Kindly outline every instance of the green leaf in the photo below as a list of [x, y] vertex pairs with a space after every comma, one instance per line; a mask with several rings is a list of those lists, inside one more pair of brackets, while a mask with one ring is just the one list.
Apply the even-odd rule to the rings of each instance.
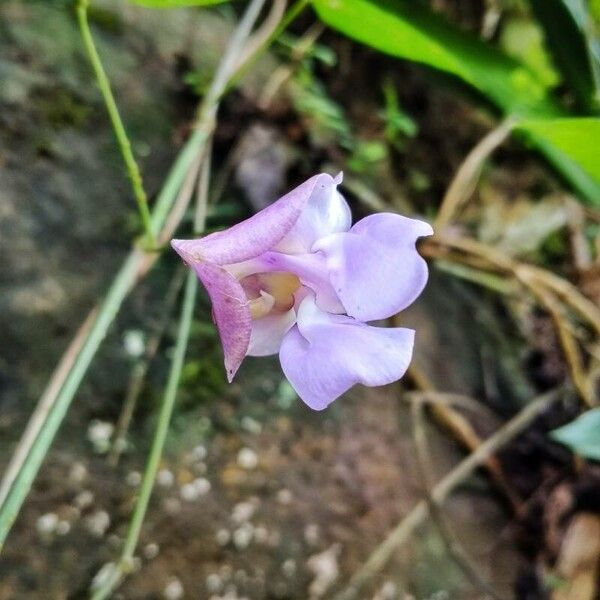
[[227, 2], [230, 0], [129, 0], [134, 3], [149, 8], [162, 9], [177, 8], [195, 6], [210, 6]]
[[419, 3], [407, 0], [312, 0], [319, 16], [325, 23], [352, 38], [390, 55], [424, 64], [457, 76], [481, 92], [507, 113], [526, 116], [541, 115], [558, 116], [561, 112], [548, 97], [546, 86], [525, 66], [472, 35], [457, 29]]
[[588, 411], [573, 421], [551, 432], [550, 435], [554, 440], [567, 446], [575, 453], [586, 458], [594, 460], [600, 460], [600, 408], [596, 408]]
[[[528, 141], [540, 151], [583, 197], [594, 203], [600, 203], [600, 182], [590, 132], [586, 136], [585, 127], [576, 126], [577, 131], [569, 133], [572, 124], [581, 123], [581, 119], [560, 119], [566, 114], [550, 97], [546, 86], [529, 68], [476, 37], [454, 27], [432, 12], [425, 6], [413, 0], [313, 0], [313, 4], [320, 18], [328, 25], [354, 39], [387, 54], [427, 65], [458, 77], [485, 95], [505, 113], [525, 118], [529, 124], [520, 126]], [[578, 149], [573, 142], [575, 137], [583, 143]]]
[[530, 0], [534, 13], [545, 30], [547, 43], [554, 56], [557, 64], [577, 97], [578, 103], [584, 110], [597, 110], [600, 106], [600, 42], [594, 31], [593, 21], [583, 0]]
[[577, 180], [580, 188], [585, 188], [587, 197], [595, 204], [600, 204], [600, 153], [598, 149], [598, 140], [600, 140], [600, 118], [588, 117], [573, 117], [554, 119], [527, 119], [516, 124], [516, 130], [521, 132], [552, 161], [563, 175], [573, 181]]

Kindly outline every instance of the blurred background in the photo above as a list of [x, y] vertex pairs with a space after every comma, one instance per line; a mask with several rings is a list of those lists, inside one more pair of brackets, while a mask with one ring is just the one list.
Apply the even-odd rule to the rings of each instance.
[[[213, 231], [244, 219], [315, 173], [344, 171], [343, 192], [357, 218], [385, 209], [434, 223], [436, 235], [419, 246], [430, 265], [430, 283], [416, 304], [393, 320], [417, 330], [414, 365], [401, 383], [374, 390], [357, 386], [323, 413], [313, 413], [295, 395], [274, 357], [246, 360], [233, 384], [226, 384], [220, 346], [204, 291], [200, 290], [166, 443], [130, 570], [111, 598], [316, 599], [342, 594], [376, 548], [417, 503], [425, 501], [425, 513], [379, 568], [366, 573], [352, 597], [379, 600], [500, 598], [590, 600], [600, 597], [600, 416], [598, 412], [600, 261], [599, 3], [571, 0], [317, 0], [307, 3], [266, 2], [259, 21], [269, 35], [254, 39], [256, 56], [227, 87], [213, 132], [206, 230]], [[68, 351], [73, 336], [86, 336], [85, 317], [106, 293], [141, 227], [113, 131], [78, 29], [73, 1], [3, 0], [0, 9], [0, 465], [6, 470], [32, 414], [64, 352], [68, 371], [78, 350]], [[0, 599], [86, 599], [118, 559], [140, 487], [176, 343], [185, 270], [173, 252], [165, 251], [130, 291], [82, 381], [0, 554]], [[139, 164], [152, 208], [174, 160], [192, 133], [199, 103], [207, 94], [226, 47], [248, 3], [241, 1], [208, 7], [155, 8], [184, 2], [94, 0], [88, 11], [91, 30]], [[536, 403], [538, 408], [480, 469], [465, 474], [444, 503], [428, 507], [434, 484], [492, 435]], [[178, 237], [191, 237], [192, 208], [181, 214]]]

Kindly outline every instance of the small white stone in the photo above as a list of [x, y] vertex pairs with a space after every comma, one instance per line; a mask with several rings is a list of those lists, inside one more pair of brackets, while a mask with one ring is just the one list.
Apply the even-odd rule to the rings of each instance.
[[282, 565], [282, 571], [287, 577], [291, 577], [296, 573], [297, 567], [295, 560], [291, 559], [287, 559]]
[[269, 539], [269, 532], [267, 528], [263, 525], [255, 526], [254, 535], [254, 540], [259, 544], [267, 544]]
[[149, 543], [144, 546], [143, 552], [144, 556], [147, 560], [151, 560], [157, 557], [160, 549], [158, 543]]
[[333, 544], [330, 548], [318, 554], [311, 556], [306, 563], [309, 570], [314, 574], [314, 578], [309, 587], [309, 594], [316, 598], [321, 598], [336, 580], [339, 574], [338, 557], [341, 551], [341, 544]]
[[293, 495], [292, 492], [288, 489], [285, 488], [278, 491], [277, 498], [278, 502], [284, 505], [290, 505], [293, 499]]
[[196, 479], [192, 482], [199, 496], [206, 495], [211, 489], [211, 484], [209, 480], [205, 478], [201, 477]]
[[138, 358], [145, 352], [145, 337], [143, 332], [139, 330], [130, 330], [125, 332], [123, 339], [123, 343], [126, 353], [133, 358]]
[[241, 425], [243, 429], [253, 434], [260, 434], [262, 430], [262, 424], [256, 420], [248, 416], [244, 416], [241, 421]]
[[168, 469], [160, 469], [157, 474], [157, 483], [162, 487], [170, 487], [174, 484], [175, 480], [174, 474]]
[[98, 537], [102, 537], [106, 532], [110, 525], [110, 516], [106, 511], [102, 510], [98, 510], [91, 515], [87, 517], [85, 521], [88, 531], [92, 534]]
[[221, 529], [219, 530], [218, 530], [215, 537], [217, 542], [220, 546], [225, 546], [229, 543], [231, 539], [231, 535], [229, 531], [226, 529]]
[[211, 488], [210, 482], [204, 478], [198, 478], [191, 482], [183, 485], [180, 487], [180, 494], [182, 499], [188, 501], [193, 501], [207, 494]]
[[37, 532], [45, 536], [52, 534], [56, 529], [59, 521], [58, 516], [54, 513], [46, 513], [38, 518], [36, 525]]
[[87, 436], [88, 440], [92, 443], [94, 450], [99, 453], [106, 453], [110, 447], [110, 440], [114, 431], [114, 427], [112, 423], [106, 421], [96, 420], [91, 421], [88, 427]]
[[258, 465], [258, 456], [256, 452], [248, 447], [243, 447], [238, 453], [237, 458], [237, 462], [240, 467], [247, 470], [251, 470], [255, 469]]
[[212, 573], [207, 576], [206, 580], [206, 584], [207, 590], [211, 593], [216, 593], [221, 591], [223, 583], [221, 577], [216, 573]]
[[241, 502], [236, 504], [233, 508], [232, 515], [232, 519], [236, 524], [241, 524], [250, 520], [253, 516], [255, 512], [256, 508], [255, 504], [251, 502]]
[[178, 578], [172, 578], [165, 587], [163, 591], [163, 597], [167, 600], [178, 600], [182, 598], [184, 594], [184, 590], [183, 586], [181, 582]]
[[75, 462], [72, 466], [69, 472], [69, 480], [73, 483], [82, 483], [86, 478], [88, 474], [88, 470], [84, 464], [80, 462]]
[[188, 501], [193, 501], [197, 499], [199, 495], [193, 483], [187, 483], [182, 485], [180, 489], [180, 495], [183, 500]]
[[94, 496], [92, 492], [88, 490], [84, 490], [75, 497], [74, 502], [75, 506], [81, 510], [82, 510], [88, 507], [92, 504], [94, 500]]
[[191, 456], [192, 460], [197, 461], [202, 461], [206, 459], [207, 455], [207, 451], [204, 445], [201, 444], [194, 447], [191, 452]]
[[304, 530], [304, 538], [306, 542], [310, 545], [314, 546], [318, 544], [320, 537], [320, 533], [319, 528], [317, 524], [308, 524]]
[[181, 509], [181, 502], [176, 498], [166, 498], [163, 503], [163, 506], [166, 513], [170, 515], [177, 515]]
[[134, 487], [138, 487], [140, 484], [142, 480], [142, 476], [140, 472], [136, 471], [132, 471], [127, 474], [126, 478], [126, 482], [128, 486]]
[[233, 543], [235, 547], [239, 550], [243, 550], [249, 546], [253, 538], [254, 531], [254, 527], [249, 523], [245, 523], [233, 532]]
[[61, 520], [57, 523], [56, 528], [56, 533], [59, 535], [64, 535], [68, 534], [71, 529], [71, 525], [69, 521], [63, 520]]

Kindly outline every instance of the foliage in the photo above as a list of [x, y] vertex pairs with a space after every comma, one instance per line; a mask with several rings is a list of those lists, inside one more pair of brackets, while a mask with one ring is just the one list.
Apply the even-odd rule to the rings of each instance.
[[556, 441], [568, 446], [575, 453], [586, 458], [594, 460], [600, 460], [600, 408], [595, 408], [586, 412], [571, 422], [551, 432], [551, 437]]
[[[543, 153], [546, 157], [583, 197], [594, 203], [600, 203], [600, 159], [597, 153], [589, 152], [595, 138], [587, 128], [591, 123], [595, 132], [595, 122], [572, 118], [567, 120], [567, 110], [551, 96], [549, 88], [555, 81], [547, 65], [540, 68], [539, 44], [534, 40], [533, 53], [527, 64], [520, 62], [480, 39], [451, 25], [421, 4], [402, 0], [313, 0], [313, 4], [321, 19], [330, 26], [356, 40], [392, 56], [417, 62], [453, 75], [477, 90], [505, 113], [527, 121], [519, 127], [530, 143]], [[576, 80], [576, 88], [591, 104], [593, 72], [591, 65], [587, 70], [587, 80], [582, 76], [581, 47], [578, 59], [567, 61], [570, 66], [562, 72], [568, 81]], [[591, 43], [581, 27], [574, 35], [578, 35], [589, 62], [593, 64], [595, 42]], [[538, 65], [537, 74], [533, 69], [532, 61]], [[580, 144], [570, 143], [576, 137]]]

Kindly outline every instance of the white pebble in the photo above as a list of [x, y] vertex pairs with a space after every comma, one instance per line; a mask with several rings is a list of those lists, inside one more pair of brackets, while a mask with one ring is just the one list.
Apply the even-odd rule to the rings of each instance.
[[204, 478], [198, 478], [191, 482], [183, 485], [180, 487], [180, 494], [182, 499], [188, 501], [193, 501], [207, 494], [211, 488], [210, 482]]
[[309, 594], [316, 598], [322, 597], [335, 581], [339, 574], [338, 557], [341, 551], [341, 544], [334, 544], [323, 552], [309, 557], [307, 564], [308, 569], [313, 573], [314, 578], [309, 587]]
[[88, 427], [87, 436], [88, 440], [92, 443], [94, 450], [99, 453], [106, 453], [110, 447], [110, 440], [114, 431], [114, 427], [112, 423], [95, 419], [92, 421]]
[[81, 510], [87, 508], [92, 504], [94, 500], [94, 496], [92, 492], [88, 490], [84, 490], [77, 495], [74, 500], [75, 506]]
[[249, 416], [244, 416], [241, 421], [241, 425], [243, 429], [244, 429], [250, 433], [255, 434], [260, 434], [262, 430], [262, 426], [261, 423]]
[[177, 515], [181, 509], [181, 502], [176, 498], [166, 498], [164, 501], [163, 506], [166, 513], [170, 515]]
[[209, 480], [201, 477], [194, 480], [193, 483], [194, 486], [199, 495], [206, 495], [211, 489], [211, 484]]
[[259, 544], [267, 544], [269, 537], [269, 530], [264, 526], [260, 525], [255, 527], [254, 534], [254, 540]]
[[149, 543], [144, 547], [143, 552], [144, 556], [147, 560], [151, 560], [157, 557], [160, 549], [158, 544], [154, 543]]
[[63, 520], [61, 520], [57, 523], [56, 528], [56, 533], [59, 535], [64, 535], [68, 534], [71, 528], [71, 523], [70, 525], [69, 521]]
[[278, 492], [277, 497], [278, 502], [284, 505], [290, 505], [293, 499], [293, 495], [292, 492], [288, 489], [284, 488], [285, 489], [282, 489]]
[[258, 464], [258, 456], [255, 451], [249, 448], [245, 447], [238, 452], [237, 459], [238, 465], [242, 468], [248, 470], [252, 470], [256, 468]]
[[128, 330], [123, 337], [123, 343], [126, 353], [133, 358], [138, 358], [145, 352], [145, 337], [143, 332], [139, 330]]
[[142, 480], [142, 476], [140, 472], [136, 471], [132, 471], [127, 474], [126, 478], [126, 482], [129, 486], [134, 487], [138, 487], [140, 484]]
[[243, 550], [249, 546], [253, 538], [254, 531], [254, 527], [249, 523], [245, 523], [233, 532], [233, 543], [235, 547], [239, 550]]
[[287, 577], [291, 577], [296, 573], [297, 565], [296, 567], [296, 562], [292, 559], [287, 559], [282, 565], [282, 571]]
[[203, 461], [207, 456], [207, 451], [205, 447], [205, 446], [200, 444], [193, 448], [191, 454], [192, 459], [196, 461]]
[[175, 479], [174, 475], [170, 470], [166, 469], [160, 469], [157, 474], [157, 482], [159, 486], [166, 487], [171, 487], [174, 483]]
[[215, 537], [217, 542], [220, 546], [225, 546], [229, 543], [231, 539], [231, 535], [229, 531], [226, 529], [221, 529], [219, 530], [218, 530]]
[[56, 529], [59, 521], [58, 516], [54, 513], [46, 513], [38, 518], [36, 524], [36, 528], [38, 532], [42, 535], [48, 535], [53, 533]]
[[69, 480], [74, 483], [82, 483], [86, 479], [88, 472], [86, 467], [83, 463], [79, 462], [75, 462], [72, 466], [69, 473]]
[[317, 524], [308, 524], [304, 530], [304, 538], [306, 542], [310, 545], [314, 546], [318, 544], [320, 536], [319, 528]]
[[235, 505], [232, 512], [232, 519], [236, 524], [241, 524], [250, 520], [253, 516], [257, 507], [251, 502], [240, 502]]
[[220, 576], [216, 573], [212, 573], [207, 576], [206, 580], [206, 584], [207, 590], [211, 593], [216, 593], [221, 591], [223, 582]]
[[169, 582], [165, 587], [163, 591], [163, 597], [167, 600], [178, 600], [183, 597], [184, 593], [184, 589], [182, 584], [180, 580], [176, 578], [172, 578]]
[[92, 534], [98, 537], [102, 537], [106, 532], [110, 525], [110, 516], [106, 511], [102, 510], [98, 510], [91, 515], [87, 517], [85, 521], [88, 531]]

